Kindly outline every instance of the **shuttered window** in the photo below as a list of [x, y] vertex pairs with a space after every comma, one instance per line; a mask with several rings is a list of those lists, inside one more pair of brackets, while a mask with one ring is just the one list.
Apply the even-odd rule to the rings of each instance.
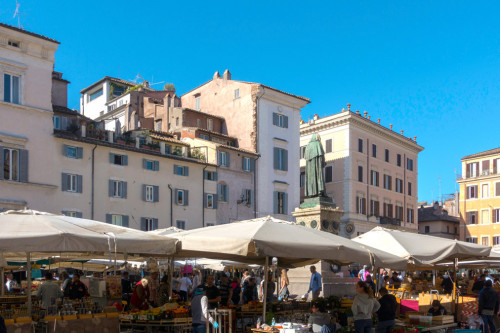
[[288, 152], [286, 149], [274, 147], [274, 169], [277, 170], [288, 171]]
[[158, 219], [156, 218], [146, 217], [142, 217], [141, 220], [140, 230], [145, 231], [150, 231], [158, 229]]
[[357, 196], [356, 199], [356, 211], [359, 215], [360, 214], [366, 215], [366, 198], [359, 196]]
[[115, 180], [111, 180], [110, 178], [108, 185], [108, 193], [109, 197], [122, 198], [127, 198], [127, 182], [123, 181]]
[[477, 199], [478, 197], [478, 187], [477, 185], [473, 185], [471, 186], [467, 186], [467, 199]]
[[372, 170], [371, 169], [370, 180], [370, 185], [375, 186], [379, 186], [379, 172]]
[[220, 166], [229, 167], [230, 167], [230, 156], [229, 152], [219, 151], [218, 154], [218, 163]]
[[174, 165], [174, 174], [182, 176], [189, 176], [189, 167], [186, 166]]
[[204, 195], [204, 207], [208, 209], [217, 209], [217, 196], [216, 194], [206, 193]]
[[358, 180], [359, 182], [363, 182], [363, 166], [358, 166]]
[[188, 190], [178, 189], [176, 189], [175, 192], [175, 204], [177, 205], [184, 206], [188, 206], [189, 204], [189, 194]]
[[332, 151], [332, 139], [327, 139], [325, 142], [325, 153], [331, 153]]
[[242, 169], [245, 171], [249, 172], [253, 172], [255, 169], [255, 159], [247, 157], [242, 157]]
[[227, 202], [228, 200], [228, 186], [225, 184], [219, 183], [218, 186], [218, 192], [217, 190], [218, 196], [218, 201]]
[[83, 148], [79, 147], [76, 147], [67, 145], [63, 145], [63, 156], [76, 159], [82, 159], [83, 155]]
[[325, 167], [325, 183], [329, 183], [333, 182], [333, 166], [330, 165]]
[[129, 216], [125, 215], [115, 214], [106, 214], [106, 223], [107, 223], [119, 226], [128, 227], [129, 227]]
[[61, 190], [67, 192], [83, 193], [82, 192], [82, 176], [80, 175], [74, 174], [62, 173], [62, 177]]
[[15, 149], [7, 148], [0, 146], [0, 166], [3, 168], [0, 171], [0, 179], [14, 181], [24, 182], [28, 182], [28, 151], [23, 149]]
[[147, 159], [143, 159], [143, 168], [147, 170], [155, 171], [159, 171], [159, 161], [156, 161]]
[[124, 166], [128, 165], [128, 156], [119, 154], [110, 153], [109, 155], [110, 163], [116, 165], [120, 165]]
[[288, 196], [286, 192], [274, 191], [273, 194], [274, 214], [284, 214], [284, 215], [288, 214], [288, 204], [287, 199], [288, 201]]
[[284, 128], [288, 128], [288, 116], [282, 115], [284, 114], [273, 113], [273, 125], [279, 127]]
[[149, 185], [142, 184], [142, 200], [148, 202], [158, 202], [159, 200], [159, 186]]
[[213, 181], [217, 181], [217, 172], [213, 171], [209, 171], [205, 170], [204, 173], [204, 179], [207, 180]]

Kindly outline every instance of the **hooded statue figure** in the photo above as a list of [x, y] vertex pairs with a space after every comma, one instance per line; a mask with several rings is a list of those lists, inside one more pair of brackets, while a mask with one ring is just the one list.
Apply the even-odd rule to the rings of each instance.
[[314, 133], [309, 143], [306, 147], [304, 157], [306, 159], [305, 180], [305, 196], [306, 198], [326, 196], [323, 172], [323, 168], [325, 167], [324, 153], [319, 134]]

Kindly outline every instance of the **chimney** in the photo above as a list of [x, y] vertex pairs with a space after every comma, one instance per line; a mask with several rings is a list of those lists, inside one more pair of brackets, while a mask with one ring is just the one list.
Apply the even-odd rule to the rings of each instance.
[[390, 124], [390, 130], [392, 130], [393, 126], [394, 125]]
[[167, 154], [165, 152], [165, 142], [161, 142], [159, 143], [160, 149], [160, 153], [163, 155]]
[[143, 82], [143, 86], [147, 88], [149, 88], [149, 82], [145, 80]]
[[359, 115], [360, 115], [360, 111], [358, 110], [356, 110], [356, 114]]
[[367, 118], [368, 112], [366, 111], [364, 111], [364, 117]]
[[371, 116], [368, 116], [367, 119], [370, 120]]
[[226, 80], [231, 80], [231, 74], [228, 69], [226, 69], [223, 74], [223, 79]]
[[351, 104], [349, 102], [347, 105], [347, 111], [350, 111]]
[[380, 125], [381, 120], [379, 117], [377, 120], [378, 125], [379, 123]]
[[136, 148], [140, 148], [140, 138], [137, 136], [135, 139], [135, 146]]
[[220, 78], [220, 76], [219, 71], [216, 71], [213, 76], [213, 80]]
[[81, 127], [81, 137], [86, 137], [86, 122], [82, 120], [80, 123]]
[[402, 136], [404, 131], [403, 130], [400, 131], [401, 133]]
[[415, 135], [413, 138], [416, 143], [416, 141], [417, 137]]
[[313, 117], [314, 120], [318, 120], [320, 118], [318, 114], [314, 114]]
[[114, 141], [114, 133], [113, 131], [109, 131], [107, 132], [108, 136], [107, 141], [113, 143]]

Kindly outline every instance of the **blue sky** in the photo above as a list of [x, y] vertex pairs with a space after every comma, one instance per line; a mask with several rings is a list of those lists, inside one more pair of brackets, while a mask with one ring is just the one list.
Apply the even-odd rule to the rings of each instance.
[[[315, 113], [324, 116], [338, 112], [349, 102], [354, 110], [368, 111], [372, 119], [381, 118], [384, 126], [392, 124], [397, 132], [403, 129], [406, 136], [417, 136], [417, 142], [426, 148], [419, 156], [419, 200], [437, 199], [441, 177], [441, 193], [446, 194], [455, 192], [455, 170], [460, 174], [460, 160], [463, 156], [499, 146], [497, 131], [500, 100], [500, 3], [496, 1], [290, 1], [121, 1], [55, 1], [20, 0], [21, 24], [25, 29], [57, 39], [61, 44], [56, 55], [56, 70], [64, 72], [66, 78], [72, 82], [69, 89], [69, 107], [78, 108], [79, 90], [106, 75], [131, 80], [139, 73], [147, 80], [173, 82], [181, 94], [210, 79], [216, 70], [230, 69], [234, 79], [264, 83], [285, 91], [311, 98], [312, 103], [305, 108], [302, 115], [306, 120]], [[17, 20], [12, 17], [16, 0], [3, 0], [0, 6], [0, 21], [17, 26]]]

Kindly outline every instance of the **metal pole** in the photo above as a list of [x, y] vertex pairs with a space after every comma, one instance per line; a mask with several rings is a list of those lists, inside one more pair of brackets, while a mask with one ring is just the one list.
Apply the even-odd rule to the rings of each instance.
[[4, 267], [1, 267], [1, 272], [0, 270], [1, 278], [1, 295], [4, 296], [5, 294], [5, 276]]
[[173, 255], [170, 259], [169, 279], [169, 298], [172, 299], [173, 281], [173, 271], [175, 267], [174, 263], [174, 259]]
[[32, 284], [31, 275], [31, 256], [30, 252], [28, 252], [26, 253], [27, 257], [27, 295], [28, 301], [27, 299], [28, 309], [28, 316], [32, 317], [31, 316], [32, 308], [31, 287], [31, 282]]
[[458, 262], [458, 258], [455, 258], [454, 263], [454, 278], [453, 283], [454, 281], [453, 288], [453, 295], [452, 299], [454, 304], [454, 308], [453, 311], [455, 315], [455, 317], [457, 316], [458, 308], [458, 300], [456, 296], [457, 284], [457, 280]]
[[433, 285], [435, 289], [436, 287], [436, 272], [438, 271], [434, 270], [432, 271], [433, 279]]
[[264, 276], [265, 280], [264, 287], [263, 295], [264, 293], [263, 300], [263, 316], [262, 321], [263, 323], [266, 322], [266, 315], [267, 295], [267, 287], [269, 278], [268, 274], [269, 266], [269, 258], [267, 255], [265, 259], [265, 265]]

